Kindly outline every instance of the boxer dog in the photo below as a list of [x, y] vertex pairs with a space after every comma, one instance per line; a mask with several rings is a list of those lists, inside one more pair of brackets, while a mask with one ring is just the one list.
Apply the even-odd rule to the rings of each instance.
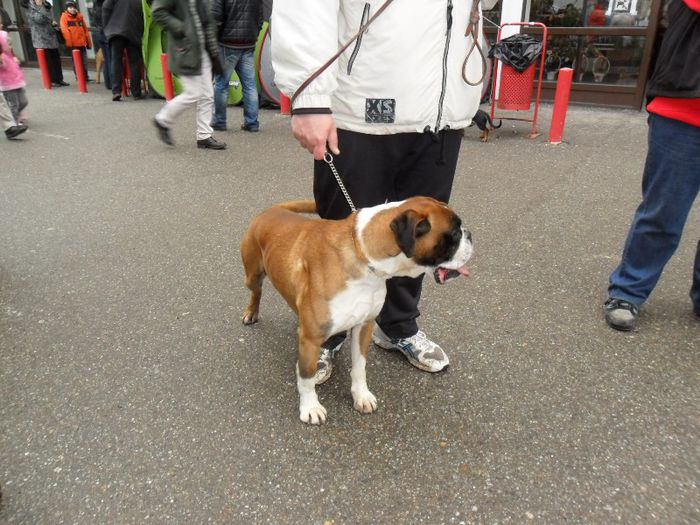
[[385, 280], [397, 276], [417, 277], [425, 272], [433, 272], [438, 283], [470, 273], [465, 265], [472, 253], [471, 234], [462, 227], [461, 219], [443, 203], [427, 197], [415, 197], [399, 202], [393, 202], [359, 210], [342, 220], [325, 220], [302, 216], [317, 211], [313, 201], [294, 201], [273, 206], [253, 219], [241, 242], [241, 254], [245, 272], [245, 284], [251, 291], [251, 300], [241, 320], [246, 326], [257, 322], [263, 281], [266, 276], [298, 316], [298, 359], [296, 369], [300, 417], [304, 423], [319, 424], [326, 422], [327, 412], [317, 398], [314, 379], [322, 343], [331, 335], [347, 330], [351, 330], [351, 391], [355, 409], [363, 413], [371, 413], [377, 409], [377, 400], [367, 387], [365, 368], [374, 322], [384, 303], [386, 293]]

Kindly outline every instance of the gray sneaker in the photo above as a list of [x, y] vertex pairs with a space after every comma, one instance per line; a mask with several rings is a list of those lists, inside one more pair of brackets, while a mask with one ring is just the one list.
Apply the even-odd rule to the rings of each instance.
[[608, 325], [616, 330], [625, 331], [630, 331], [635, 328], [639, 313], [639, 307], [632, 303], [621, 299], [609, 298], [604, 305], [605, 318]]
[[333, 365], [332, 361], [337, 353], [343, 345], [344, 341], [342, 341], [333, 348], [326, 348], [322, 346], [320, 356], [317, 365], [317, 371], [314, 377], [315, 384], [318, 385], [322, 384], [328, 380], [331, 376], [333, 371]]
[[373, 342], [378, 346], [384, 349], [400, 351], [408, 360], [415, 367], [428, 372], [438, 372], [444, 370], [449, 364], [449, 359], [441, 347], [429, 339], [422, 331], [418, 331], [415, 335], [405, 338], [390, 338], [375, 324], [373, 336]]

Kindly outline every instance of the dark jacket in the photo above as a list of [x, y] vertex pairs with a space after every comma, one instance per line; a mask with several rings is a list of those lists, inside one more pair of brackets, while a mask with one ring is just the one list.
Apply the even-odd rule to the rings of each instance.
[[[202, 52], [198, 30], [202, 31], [202, 36], [208, 54], [213, 61], [218, 61], [218, 46], [216, 38], [215, 25], [211, 19], [207, 0], [154, 0], [152, 6], [152, 14], [154, 21], [164, 28], [168, 34], [167, 44], [168, 64], [169, 69], [176, 75], [196, 75], [201, 74], [201, 58]], [[194, 20], [189, 11], [189, 2], [196, 2], [197, 10], [202, 27], [196, 28]]]
[[676, 98], [700, 98], [700, 13], [692, 10], [681, 0], [672, 0], [668, 7], [668, 16], [669, 24], [664, 36], [657, 60], [655, 69], [648, 86], [647, 93], [648, 99], [657, 96]]
[[105, 35], [108, 40], [116, 36], [120, 36], [125, 38], [134, 44], [140, 47], [144, 31], [144, 18], [142, 4], [141, 0], [105, 0], [102, 9], [102, 21]]
[[261, 0], [212, 0], [211, 9], [212, 16], [217, 28], [218, 41], [223, 45], [236, 48], [251, 48], [255, 46], [263, 20]]
[[102, 12], [103, 8], [104, 0], [93, 0], [93, 8], [89, 10], [90, 16], [90, 24], [92, 29], [96, 32], [102, 32], [104, 28], [104, 25], [102, 17]]

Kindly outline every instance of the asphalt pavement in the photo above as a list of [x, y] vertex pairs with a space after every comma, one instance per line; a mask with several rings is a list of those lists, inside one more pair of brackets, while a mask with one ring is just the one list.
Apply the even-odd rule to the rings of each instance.
[[241, 132], [242, 108], [229, 108], [229, 131], [215, 134], [230, 145], [226, 151], [199, 150], [195, 143], [193, 110], [176, 123], [174, 150], [159, 142], [150, 120], [163, 103], [154, 99], [114, 103], [102, 85], [90, 84], [86, 95], [74, 86], [44, 92], [37, 70], [27, 70], [30, 130], [15, 142], [0, 138], [0, 523], [17, 524], [434, 524], [567, 523], [692, 524], [700, 522], [700, 319], [694, 316], [688, 295], [696, 243], [700, 235], [700, 204], [695, 204], [680, 246], [631, 334], [615, 332], [605, 325], [601, 307], [638, 198], [647, 141], [644, 112], [571, 106], [562, 145], [546, 143], [551, 107], [541, 107], [542, 137], [527, 139], [528, 123], [509, 121], [484, 144], [475, 128], [466, 129], [451, 203], [475, 237], [470, 277], [441, 287], [426, 279], [419, 325], [449, 353], [451, 366], [436, 376], [413, 368], [397, 354], [371, 347], [367, 383], [380, 402], [377, 413], [363, 416], [351, 408], [348, 347], [338, 355], [334, 377], [317, 391], [330, 416], [326, 425], [317, 428], [300, 423], [294, 371], [296, 318], [268, 283], [263, 294], [260, 323], [248, 328], [239, 322], [248, 299], [238, 252], [239, 241], [250, 218], [273, 202], [311, 197], [311, 158], [291, 137], [288, 118], [271, 109], [262, 110], [260, 133]]

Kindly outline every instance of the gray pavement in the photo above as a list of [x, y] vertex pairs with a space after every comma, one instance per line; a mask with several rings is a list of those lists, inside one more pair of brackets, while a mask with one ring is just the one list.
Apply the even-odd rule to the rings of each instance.
[[[367, 381], [379, 400], [379, 412], [365, 417], [351, 409], [348, 349], [339, 354], [334, 378], [318, 389], [330, 419], [322, 428], [299, 423], [295, 379], [295, 316], [268, 284], [258, 325], [244, 328], [239, 320], [247, 300], [237, 246], [249, 218], [272, 203], [311, 196], [310, 157], [291, 138], [288, 119], [271, 110], [262, 111], [260, 134], [241, 133], [242, 109], [229, 109], [230, 132], [216, 134], [230, 145], [226, 152], [197, 150], [194, 141], [194, 113], [183, 115], [174, 134], [179, 147], [170, 150], [157, 141], [150, 119], [163, 102], [157, 100], [113, 102], [101, 85], [82, 96], [75, 87], [43, 92], [37, 71], [28, 70], [31, 129], [16, 143], [0, 139], [0, 524], [184, 523], [287, 524], [635, 523], [687, 524], [700, 522], [699, 372], [700, 368], [700, 322], [692, 313], [688, 293], [695, 244], [700, 236], [700, 211], [697, 202], [678, 251], [642, 314], [639, 329], [627, 335], [610, 330], [601, 318], [607, 277], [616, 263], [638, 196], [647, 136], [643, 112], [571, 107], [562, 146], [522, 138], [529, 125], [507, 122], [488, 144], [480, 144], [475, 127], [466, 131], [452, 201], [476, 239], [471, 278], [440, 287], [426, 280], [421, 327], [449, 352], [452, 365], [438, 376], [418, 371], [395, 354], [372, 348]], [[551, 107], [541, 111], [542, 128], [547, 131]]]

